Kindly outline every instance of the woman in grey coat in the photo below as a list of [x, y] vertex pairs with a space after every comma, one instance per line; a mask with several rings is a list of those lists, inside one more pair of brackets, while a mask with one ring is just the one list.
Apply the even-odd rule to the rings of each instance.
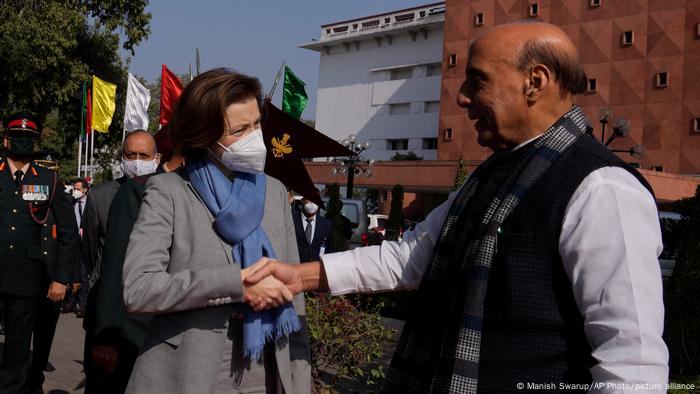
[[[308, 343], [302, 296], [292, 297], [284, 285], [274, 279], [252, 286], [242, 283], [249, 272], [246, 268], [263, 256], [298, 262], [293, 221], [288, 208], [285, 189], [279, 181], [263, 174], [266, 151], [260, 128], [261, 89], [258, 80], [226, 69], [216, 69], [200, 75], [189, 84], [181, 96], [169, 124], [176, 149], [185, 156], [186, 165], [178, 171], [153, 177], [147, 183], [138, 219], [131, 234], [123, 270], [124, 302], [129, 313], [155, 314], [128, 385], [127, 393], [309, 393], [311, 384]], [[255, 312], [243, 301], [268, 300], [278, 307], [270, 311]]]

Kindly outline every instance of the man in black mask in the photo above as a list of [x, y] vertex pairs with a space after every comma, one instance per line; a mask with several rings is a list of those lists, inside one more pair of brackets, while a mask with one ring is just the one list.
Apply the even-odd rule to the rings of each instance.
[[[41, 297], [46, 297], [55, 302], [63, 299], [67, 284], [71, 279], [73, 265], [78, 248], [78, 232], [69, 196], [62, 192], [63, 187], [55, 172], [36, 165], [31, 159], [34, 148], [39, 139], [42, 126], [36, 118], [27, 112], [19, 112], [3, 120], [5, 157], [0, 160], [0, 301], [5, 322], [5, 342], [0, 368], [0, 393], [25, 393], [30, 359], [30, 344], [36, 308]], [[41, 231], [49, 227], [48, 218], [51, 213], [56, 221], [51, 233], [56, 235], [59, 257], [55, 273], [47, 291], [42, 282], [49, 253], [43, 240], [48, 232]]]

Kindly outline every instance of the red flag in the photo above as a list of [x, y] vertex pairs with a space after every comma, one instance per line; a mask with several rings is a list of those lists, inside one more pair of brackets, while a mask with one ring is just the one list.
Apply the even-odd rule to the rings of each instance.
[[159, 121], [161, 125], [167, 125], [171, 113], [183, 89], [182, 85], [178, 77], [173, 73], [163, 64], [162, 67], [161, 92], [160, 101], [160, 119]]
[[90, 136], [92, 131], [92, 100], [91, 89], [87, 88], [87, 102], [86, 123], [85, 128], [86, 132], [86, 136]]

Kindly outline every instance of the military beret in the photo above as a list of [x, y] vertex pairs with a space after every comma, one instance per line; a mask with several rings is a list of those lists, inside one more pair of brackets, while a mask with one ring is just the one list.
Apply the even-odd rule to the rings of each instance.
[[3, 121], [3, 127], [5, 131], [24, 132], [39, 137], [42, 130], [42, 126], [39, 120], [29, 112], [25, 111], [21, 111], [7, 117]]

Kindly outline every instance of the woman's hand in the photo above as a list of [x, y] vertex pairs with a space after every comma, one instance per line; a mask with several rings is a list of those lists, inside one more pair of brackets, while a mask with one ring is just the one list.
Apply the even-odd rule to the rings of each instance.
[[245, 283], [246, 278], [261, 267], [257, 265], [245, 269], [241, 271], [242, 280], [244, 281], [244, 300], [250, 305], [253, 310], [258, 311], [277, 307], [283, 305], [292, 301], [293, 295], [284, 283], [272, 276], [268, 276], [261, 280], [254, 283]]

